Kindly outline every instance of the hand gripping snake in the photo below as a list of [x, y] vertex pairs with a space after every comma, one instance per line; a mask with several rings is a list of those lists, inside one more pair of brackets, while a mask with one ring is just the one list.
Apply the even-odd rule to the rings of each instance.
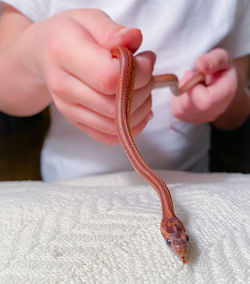
[[[187, 243], [189, 239], [183, 224], [177, 217], [174, 212], [173, 202], [168, 188], [164, 181], [154, 172], [144, 160], [138, 150], [133, 139], [130, 128], [130, 112], [135, 75], [135, 61], [133, 55], [130, 50], [125, 47], [118, 46], [112, 50], [112, 56], [119, 59], [120, 67], [120, 74], [116, 97], [116, 125], [120, 142], [125, 152], [134, 168], [142, 178], [152, 186], [160, 198], [162, 209], [162, 218], [160, 228], [162, 234], [167, 244], [176, 254], [182, 258], [183, 264], [187, 263], [185, 257], [187, 250]], [[197, 73], [192, 79], [186, 82], [180, 89], [178, 85], [178, 78], [173, 74], [166, 74], [154, 76], [152, 78], [156, 87], [169, 86], [175, 95], [179, 95], [185, 92], [190, 88], [200, 82], [204, 82], [204, 75]]]

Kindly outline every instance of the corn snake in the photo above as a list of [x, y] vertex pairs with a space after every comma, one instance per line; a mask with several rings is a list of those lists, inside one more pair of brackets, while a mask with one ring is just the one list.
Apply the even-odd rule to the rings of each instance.
[[[119, 59], [120, 67], [119, 80], [117, 88], [116, 101], [116, 125], [121, 144], [125, 152], [134, 168], [142, 178], [152, 186], [160, 198], [162, 210], [162, 218], [160, 228], [163, 237], [168, 245], [176, 254], [182, 258], [183, 264], [187, 263], [185, 257], [187, 250], [187, 243], [189, 239], [183, 224], [177, 217], [174, 212], [174, 208], [172, 198], [169, 190], [165, 182], [161, 179], [159, 175], [155, 173], [143, 159], [136, 146], [131, 133], [129, 120], [135, 76], [135, 61], [133, 55], [130, 50], [125, 47], [118, 46], [112, 50], [112, 56]], [[198, 72], [192, 79], [186, 82], [180, 89], [178, 85], [178, 78], [173, 74], [166, 74], [153, 76], [154, 87], [169, 86], [175, 95], [180, 95], [198, 83], [204, 82], [204, 76]]]

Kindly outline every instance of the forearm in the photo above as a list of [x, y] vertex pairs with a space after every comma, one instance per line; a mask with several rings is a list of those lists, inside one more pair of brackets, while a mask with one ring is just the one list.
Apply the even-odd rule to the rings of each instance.
[[31, 58], [31, 52], [28, 56], [29, 51], [25, 45], [26, 44], [25, 39], [20, 39], [0, 52], [0, 111], [11, 115], [26, 116], [36, 114], [48, 105], [50, 101], [49, 92], [42, 82], [31, 71], [29, 67]]
[[0, 111], [14, 115], [20, 115], [22, 116], [35, 114], [44, 108], [50, 101], [49, 92], [39, 77], [39, 74], [35, 74], [33, 54], [34, 50], [32, 43], [32, 38], [34, 38], [34, 30], [32, 29], [33, 23], [26, 17], [10, 6], [3, 4], [2, 11], [0, 18]]
[[246, 87], [242, 86], [238, 88], [238, 89], [235, 97], [226, 111], [221, 115], [214, 121], [213, 120], [212, 125], [219, 129], [230, 130], [234, 129], [238, 127], [246, 120], [250, 113], [250, 96], [249, 91]]

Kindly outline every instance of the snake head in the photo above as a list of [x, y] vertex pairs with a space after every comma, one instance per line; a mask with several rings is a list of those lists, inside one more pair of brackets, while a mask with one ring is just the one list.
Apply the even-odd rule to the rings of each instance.
[[189, 239], [187, 235], [184, 227], [180, 220], [176, 217], [173, 217], [168, 219], [162, 220], [161, 225], [161, 230], [163, 237], [166, 241], [167, 245], [179, 256], [183, 259], [185, 255], [187, 252], [187, 243]]

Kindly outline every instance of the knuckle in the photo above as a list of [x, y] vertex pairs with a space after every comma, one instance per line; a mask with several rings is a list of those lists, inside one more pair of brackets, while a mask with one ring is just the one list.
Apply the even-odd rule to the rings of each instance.
[[110, 123], [106, 124], [104, 129], [102, 130], [106, 133], [110, 135], [117, 135], [117, 131], [116, 129], [115, 122], [112, 118], [112, 121]]
[[217, 52], [217, 56], [211, 56], [211, 61], [213, 66], [224, 66], [222, 65], [226, 64], [230, 62], [230, 57], [229, 53], [225, 50], [221, 48], [219, 48], [213, 51]]
[[61, 32], [50, 32], [48, 36], [46, 46], [47, 46], [47, 50], [48, 54], [51, 58], [56, 59], [62, 55], [64, 51], [63, 50], [64, 42], [63, 37]]
[[96, 16], [100, 16], [100, 17], [104, 16], [109, 18], [108, 14], [106, 13], [102, 10], [97, 8], [92, 8], [94, 9], [89, 9], [89, 13]]
[[62, 79], [58, 77], [60, 76], [52, 75], [47, 78], [47, 83], [51, 92], [56, 95], [59, 96], [61, 96], [65, 94], [65, 87], [63, 81], [64, 83], [64, 80], [60, 80]]
[[72, 34], [72, 23], [66, 18], [62, 16], [55, 16], [55, 17], [57, 21], [54, 21], [51, 25], [46, 37], [46, 49], [49, 56], [54, 60], [59, 58], [65, 56], [66, 49], [68, 40], [69, 40], [65, 35], [65, 34], [70, 35]]

